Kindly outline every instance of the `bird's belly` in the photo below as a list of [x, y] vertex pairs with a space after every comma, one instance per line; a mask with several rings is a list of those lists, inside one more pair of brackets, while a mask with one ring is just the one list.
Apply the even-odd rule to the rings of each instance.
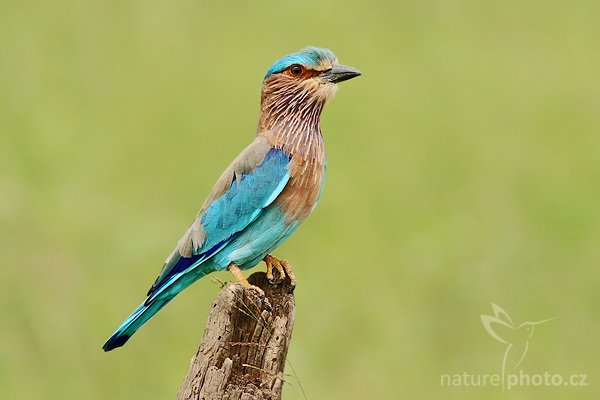
[[293, 176], [288, 182], [285, 188], [272, 204], [265, 208], [258, 218], [241, 232], [218, 253], [212, 258], [221, 269], [225, 269], [232, 263], [243, 269], [253, 267], [288, 238], [313, 209], [317, 203], [323, 186], [324, 176], [324, 165], [319, 168], [312, 168], [311, 173]]
[[241, 232], [224, 248], [214, 256], [213, 260], [218, 264], [221, 269], [225, 269], [232, 263], [243, 269], [251, 268], [259, 262], [269, 253], [281, 244], [295, 230], [299, 223], [293, 221], [289, 221], [285, 214], [279, 206], [272, 204], [264, 210], [260, 217]]

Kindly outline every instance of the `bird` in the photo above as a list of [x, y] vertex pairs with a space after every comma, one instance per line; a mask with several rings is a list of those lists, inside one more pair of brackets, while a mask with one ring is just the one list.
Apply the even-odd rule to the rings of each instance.
[[289, 261], [274, 256], [272, 252], [289, 237], [317, 205], [323, 188], [326, 170], [326, 157], [320, 122], [320, 116], [324, 106], [336, 93], [338, 83], [357, 77], [362, 74], [358, 69], [340, 64], [332, 50], [310, 46], [284, 56], [273, 63], [263, 78], [257, 133], [254, 139], [231, 163], [216, 182], [197, 215], [166, 260], [160, 273], [148, 291], [146, 299], [122, 324], [103, 345], [103, 351], [110, 351], [124, 345], [137, 330], [178, 294], [197, 280], [214, 271], [229, 270], [240, 284], [263, 294], [261, 289], [249, 284], [242, 271], [256, 266], [261, 260], [265, 262], [269, 281], [274, 282], [273, 269], [278, 270], [280, 278], [287, 275], [293, 288], [297, 282]]

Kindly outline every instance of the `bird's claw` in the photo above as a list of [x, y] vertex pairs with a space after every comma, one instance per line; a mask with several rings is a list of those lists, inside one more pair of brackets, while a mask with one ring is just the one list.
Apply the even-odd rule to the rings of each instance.
[[[269, 282], [274, 285], [278, 285], [283, 282], [285, 276], [285, 272], [283, 266], [279, 260], [269, 255], [264, 258], [264, 260], [267, 266], [266, 276]], [[278, 272], [278, 276], [275, 280], [273, 273], [274, 267]]]
[[[288, 261], [283, 259], [279, 259], [271, 255], [267, 255], [263, 260], [267, 264], [267, 269], [266, 276], [270, 283], [276, 285], [281, 284], [284, 280], [286, 275], [290, 278], [290, 282], [291, 286], [290, 291], [292, 293], [295, 288], [297, 281], [294, 274], [292, 269]], [[273, 273], [273, 269], [276, 269], [278, 272], [278, 276], [275, 280]]]
[[257, 293], [258, 297], [265, 299], [266, 298], [265, 293], [260, 287], [250, 284], [244, 276], [238, 266], [232, 263], [228, 268], [231, 273], [236, 277], [238, 282], [247, 289]]
[[270, 312], [272, 311], [272, 307], [263, 289], [255, 285], [250, 284], [244, 276], [238, 266], [232, 263], [228, 268], [231, 273], [237, 278], [237, 282], [241, 284], [244, 288], [250, 292], [255, 294], [261, 302], [263, 306], [266, 311]]

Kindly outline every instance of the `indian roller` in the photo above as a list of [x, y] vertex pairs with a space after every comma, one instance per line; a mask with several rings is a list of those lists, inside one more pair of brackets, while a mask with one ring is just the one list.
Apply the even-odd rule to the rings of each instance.
[[297, 283], [289, 263], [285, 260], [274, 257], [271, 253], [286, 240], [317, 205], [325, 179], [326, 159], [319, 117], [326, 102], [334, 96], [338, 83], [362, 75], [357, 69], [339, 64], [333, 52], [325, 48], [307, 47], [299, 51], [285, 56], [275, 62], [266, 73], [263, 81], [257, 134], [253, 142], [238, 155], [219, 178], [196, 217], [166, 261], [158, 277], [147, 293], [147, 298], [123, 323], [102, 347], [106, 352], [124, 345], [135, 332], [179, 293], [197, 280], [214, 271], [229, 270], [242, 285], [251, 287], [241, 271], [251, 268], [263, 260], [267, 267], [267, 278], [273, 283], [273, 268], [283, 277], [287, 273], [293, 285]]

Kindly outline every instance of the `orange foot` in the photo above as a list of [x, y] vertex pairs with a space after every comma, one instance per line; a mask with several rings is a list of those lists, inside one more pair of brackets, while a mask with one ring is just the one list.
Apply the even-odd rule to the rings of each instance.
[[242, 284], [245, 287], [249, 289], [253, 290], [258, 293], [259, 296], [264, 298], [265, 294], [263, 290], [255, 285], [251, 285], [245, 277], [242, 272], [237, 265], [233, 264], [229, 264], [228, 270], [234, 275], [238, 282]]
[[[266, 275], [268, 280], [273, 284], [277, 284], [281, 283], [286, 275], [290, 278], [292, 290], [295, 288], [297, 281], [289, 262], [283, 259], [279, 259], [271, 255], [267, 255], [263, 260], [267, 266], [267, 270]], [[274, 279], [273, 272], [273, 267], [279, 272], [279, 276], [277, 280]]]

